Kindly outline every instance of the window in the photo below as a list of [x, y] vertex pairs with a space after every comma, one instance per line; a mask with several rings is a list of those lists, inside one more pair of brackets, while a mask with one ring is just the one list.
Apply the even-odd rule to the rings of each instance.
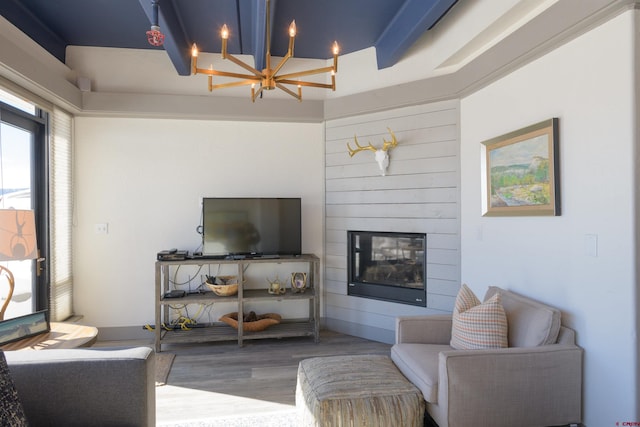
[[26, 99], [0, 89], [0, 208], [34, 209], [36, 216], [36, 225], [41, 261], [7, 262], [16, 279], [16, 288], [4, 318], [10, 318], [44, 309], [50, 309], [50, 320], [60, 321], [72, 316], [71, 232], [72, 206], [71, 189], [72, 117], [60, 109], [48, 106], [48, 112]]

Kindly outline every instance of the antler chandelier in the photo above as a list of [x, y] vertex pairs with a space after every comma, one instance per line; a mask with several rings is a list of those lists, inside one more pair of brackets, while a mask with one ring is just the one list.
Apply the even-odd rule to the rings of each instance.
[[[284, 65], [293, 55], [296, 32], [295, 20], [289, 25], [289, 41], [287, 53], [280, 61], [275, 68], [271, 68], [270, 37], [270, 0], [266, 0], [266, 52], [265, 61], [266, 67], [261, 71], [249, 65], [227, 52], [227, 43], [229, 36], [229, 29], [225, 23], [221, 29], [222, 49], [222, 59], [227, 59], [246, 70], [252, 74], [241, 74], [216, 70], [212, 67], [208, 69], [198, 68], [197, 64], [198, 50], [195, 42], [192, 47], [192, 74], [203, 74], [208, 75], [208, 88], [210, 92], [216, 89], [247, 85], [251, 85], [251, 98], [253, 103], [264, 90], [272, 90], [277, 88], [292, 96], [300, 101], [302, 100], [302, 86], [330, 89], [335, 90], [335, 75], [337, 71], [337, 65], [339, 49], [337, 42], [333, 43], [333, 65], [315, 69], [278, 75], [278, 73]], [[331, 73], [331, 84], [327, 84], [298, 80], [302, 77], [323, 73]], [[237, 78], [243, 80], [227, 83], [213, 84], [213, 76]], [[297, 93], [290, 89], [284, 85], [297, 85]], [[256, 91], [256, 84], [261, 85]]]

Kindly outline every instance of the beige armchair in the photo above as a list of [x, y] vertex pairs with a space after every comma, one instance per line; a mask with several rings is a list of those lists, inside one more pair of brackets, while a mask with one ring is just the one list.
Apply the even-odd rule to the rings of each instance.
[[396, 324], [396, 343], [391, 350], [391, 358], [402, 373], [422, 391], [429, 416], [441, 427], [491, 426], [524, 427], [558, 426], [581, 422], [582, 384], [582, 366], [583, 350], [575, 344], [575, 331], [560, 325], [560, 311], [519, 295], [496, 287], [490, 287], [485, 300], [497, 292], [501, 293], [502, 303], [507, 315], [509, 348], [490, 350], [455, 350], [451, 346], [452, 315], [398, 317]]

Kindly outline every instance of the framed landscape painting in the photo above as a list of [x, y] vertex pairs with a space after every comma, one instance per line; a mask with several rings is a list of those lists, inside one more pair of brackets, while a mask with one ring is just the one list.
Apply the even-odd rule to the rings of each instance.
[[483, 142], [484, 149], [483, 176], [483, 216], [507, 216], [560, 215], [558, 144], [558, 118], [553, 118]]

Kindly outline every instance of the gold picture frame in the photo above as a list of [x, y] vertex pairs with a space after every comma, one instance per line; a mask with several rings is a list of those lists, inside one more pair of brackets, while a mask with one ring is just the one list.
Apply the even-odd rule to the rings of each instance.
[[558, 153], [558, 118], [553, 118], [483, 142], [483, 216], [560, 216], [559, 158]]

